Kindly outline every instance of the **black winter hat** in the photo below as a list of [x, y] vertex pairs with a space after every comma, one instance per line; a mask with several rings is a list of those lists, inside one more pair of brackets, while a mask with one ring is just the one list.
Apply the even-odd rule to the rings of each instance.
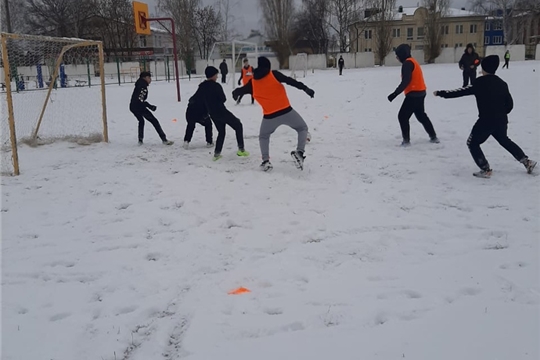
[[205, 70], [205, 74], [207, 79], [212, 78], [214, 76], [219, 73], [219, 70], [216, 68], [212, 66], [207, 66]]
[[272, 69], [271, 68], [271, 63], [269, 59], [266, 57], [262, 56], [258, 58], [258, 68]]
[[395, 53], [396, 55], [402, 63], [406, 60], [406, 59], [411, 57], [411, 49], [409, 45], [407, 44], [401, 44], [396, 48]]
[[482, 60], [481, 65], [482, 69], [487, 73], [491, 74], [495, 74], [495, 73], [499, 66], [500, 60], [499, 56], [497, 55], [491, 55], [486, 57]]
[[140, 73], [140, 78], [149, 77], [151, 77], [151, 73], [148, 71], [144, 71]]

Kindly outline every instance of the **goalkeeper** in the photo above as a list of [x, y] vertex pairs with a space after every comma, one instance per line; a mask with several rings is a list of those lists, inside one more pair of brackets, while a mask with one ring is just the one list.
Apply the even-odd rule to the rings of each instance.
[[171, 145], [174, 143], [168, 140], [159, 122], [149, 110], [155, 111], [157, 107], [148, 103], [146, 100], [148, 96], [148, 86], [151, 82], [151, 72], [143, 71], [135, 84], [135, 88], [132, 95], [130, 105], [130, 110], [135, 116], [139, 122], [138, 129], [138, 144], [143, 145], [145, 119], [149, 121], [155, 128], [164, 145]]

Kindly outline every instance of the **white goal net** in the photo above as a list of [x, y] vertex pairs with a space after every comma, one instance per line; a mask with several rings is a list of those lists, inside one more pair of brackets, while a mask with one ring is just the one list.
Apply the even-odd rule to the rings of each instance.
[[291, 77], [296, 78], [294, 79], [301, 77], [301, 78], [305, 78], [307, 74], [308, 64], [308, 57], [306, 53], [298, 53], [294, 58], [293, 63], [291, 67]]
[[1, 33], [0, 96], [1, 116], [0, 121], [1, 143], [1, 174], [19, 174], [19, 159], [17, 147], [23, 143], [33, 146], [60, 140], [76, 142], [80, 144], [88, 144], [92, 142], [107, 141], [107, 131], [102, 42], [96, 41]]

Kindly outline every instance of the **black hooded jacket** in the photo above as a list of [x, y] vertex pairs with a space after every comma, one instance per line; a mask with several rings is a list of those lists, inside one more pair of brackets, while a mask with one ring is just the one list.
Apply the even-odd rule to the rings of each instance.
[[[401, 72], [402, 80], [400, 84], [394, 92], [395, 96], [399, 95], [399, 94], [405, 90], [410, 83], [412, 79], [412, 74], [415, 67], [414, 63], [410, 61], [406, 61], [406, 59], [411, 58], [411, 50], [408, 44], [401, 44], [396, 48], [395, 53], [399, 60], [402, 64]], [[417, 97], [421, 97], [426, 95], [426, 91], [411, 91], [405, 96]]]
[[[263, 68], [259, 67], [254, 70], [254, 79], [257, 80], [261, 79], [267, 76], [271, 71], [277, 81], [281, 83], [285, 83], [296, 88], [304, 91], [309, 88], [305, 84], [283, 74], [277, 70], [270, 70], [270, 68]], [[253, 94], [252, 80], [250, 80], [245, 86], [238, 88], [233, 91], [233, 98], [235, 99], [239, 97], [240, 95]], [[277, 117], [285, 114], [291, 111], [292, 107], [287, 108], [279, 111], [275, 113], [263, 116], [264, 118], [269, 119]]]
[[208, 114], [215, 120], [233, 115], [225, 106], [226, 98], [225, 94], [221, 85], [213, 80], [206, 80], [201, 83], [195, 93], [189, 101], [206, 107]]
[[471, 95], [475, 96], [479, 113], [479, 122], [486, 124], [494, 124], [507, 123], [508, 120], [507, 115], [513, 110], [513, 100], [508, 87], [507, 83], [495, 75], [487, 75], [477, 78], [471, 85], [455, 90], [447, 90], [437, 91], [435, 95], [445, 98], [456, 98]]
[[[478, 69], [477, 68], [480, 63], [480, 59], [478, 54], [476, 53], [474, 48], [472, 44], [468, 43], [466, 48], [459, 62], [459, 66], [461, 69], [462, 67], [464, 72], [474, 72]], [[469, 55], [468, 50], [469, 48], [473, 50], [472, 51]]]
[[137, 114], [143, 113], [147, 108], [152, 105], [147, 102], [148, 92], [148, 83], [142, 78], [140, 78], [136, 81], [134, 90], [131, 97], [130, 106], [130, 111]]

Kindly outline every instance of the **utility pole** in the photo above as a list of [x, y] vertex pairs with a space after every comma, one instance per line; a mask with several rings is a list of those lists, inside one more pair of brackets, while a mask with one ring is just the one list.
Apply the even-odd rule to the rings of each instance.
[[7, 27], [7, 31], [8, 33], [12, 33], [11, 21], [9, 7], [9, 0], [4, 0], [5, 15], [6, 19]]

